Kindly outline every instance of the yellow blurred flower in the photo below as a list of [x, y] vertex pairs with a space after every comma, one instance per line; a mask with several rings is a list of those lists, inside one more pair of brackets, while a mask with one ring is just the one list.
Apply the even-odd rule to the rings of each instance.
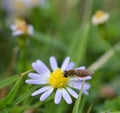
[[15, 36], [21, 35], [24, 34], [33, 35], [34, 30], [32, 25], [27, 25], [27, 22], [26, 24], [25, 20], [20, 19], [16, 19], [16, 21], [14, 25], [13, 23], [10, 27], [13, 32], [12, 35]]
[[109, 18], [109, 14], [101, 10], [100, 10], [96, 11], [97, 12], [93, 15], [92, 19], [92, 23], [95, 25], [104, 24]]

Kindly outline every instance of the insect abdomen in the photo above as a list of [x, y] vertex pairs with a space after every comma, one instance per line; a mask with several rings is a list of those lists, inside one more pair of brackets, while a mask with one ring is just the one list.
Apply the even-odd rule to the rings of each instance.
[[89, 72], [86, 70], [76, 70], [76, 75], [79, 77], [85, 77], [89, 75]]

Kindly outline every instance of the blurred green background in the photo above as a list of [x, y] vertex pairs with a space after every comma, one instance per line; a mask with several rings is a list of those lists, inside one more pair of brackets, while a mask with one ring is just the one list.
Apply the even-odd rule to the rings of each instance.
[[[17, 47], [18, 47], [18, 37], [13, 37], [10, 25], [14, 23], [14, 18], [19, 17], [25, 19], [27, 23], [33, 25], [34, 29], [34, 36], [28, 37], [27, 48], [27, 52], [26, 67], [24, 71], [31, 69], [31, 65], [35, 60], [40, 59], [44, 62], [49, 66], [49, 57], [54, 56], [58, 59], [59, 66], [63, 60], [66, 56], [70, 56], [72, 61], [76, 62], [76, 66], [85, 66], [88, 68], [95, 63], [99, 66], [95, 71], [92, 80], [90, 80], [91, 87], [89, 91], [89, 95], [86, 97], [86, 101], [82, 113], [103, 113], [110, 113], [106, 111], [120, 111], [120, 74], [120, 0], [50, 0], [46, 1], [47, 7], [43, 6], [37, 5], [28, 9], [28, 12], [16, 16], [13, 11], [9, 12], [3, 5], [3, 1], [1, 0], [0, 3], [0, 66], [0, 82], [5, 80], [13, 76], [13, 75], [21, 73], [20, 66], [20, 52]], [[6, 113], [8, 109], [8, 113], [27, 113], [26, 110], [29, 113], [71, 113], [71, 110], [74, 104], [68, 105], [64, 102], [59, 105], [55, 105], [52, 101], [45, 101], [40, 103], [38, 97], [30, 97], [31, 92], [36, 88], [31, 86], [29, 87], [33, 88], [25, 94], [24, 90], [21, 92], [16, 92], [14, 100], [10, 105], [5, 106], [4, 110], [1, 110], [1, 113]], [[91, 19], [93, 15], [97, 10], [102, 10], [106, 12], [110, 15], [109, 19], [102, 28], [99, 26], [95, 26], [91, 23]], [[5, 82], [0, 88], [0, 99], [3, 99], [11, 90], [15, 83], [15, 78], [11, 78], [11, 79], [6, 86]], [[101, 65], [98, 63], [102, 62], [97, 61], [103, 56], [104, 61], [106, 62]], [[112, 55], [108, 55], [106, 60], [104, 55], [110, 50], [112, 51]], [[103, 31], [104, 35], [100, 32]]]

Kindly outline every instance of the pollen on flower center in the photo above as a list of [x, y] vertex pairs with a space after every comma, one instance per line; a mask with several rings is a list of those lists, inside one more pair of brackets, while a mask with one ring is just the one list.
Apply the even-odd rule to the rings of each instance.
[[63, 73], [59, 68], [57, 69], [53, 72], [51, 74], [49, 80], [50, 85], [51, 85], [55, 88], [61, 88], [66, 86], [68, 79], [67, 77], [64, 77]]
[[96, 13], [96, 17], [99, 18], [101, 18], [104, 14], [104, 12], [102, 11], [97, 11]]

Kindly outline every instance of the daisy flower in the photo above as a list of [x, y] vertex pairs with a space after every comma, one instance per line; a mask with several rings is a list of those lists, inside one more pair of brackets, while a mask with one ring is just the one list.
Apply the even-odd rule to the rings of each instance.
[[32, 36], [34, 32], [33, 26], [31, 25], [27, 25], [27, 24], [24, 20], [20, 19], [17, 19], [14, 25], [13, 23], [10, 27], [13, 32], [12, 35], [15, 36], [26, 34], [31, 35]]
[[[66, 57], [63, 62], [60, 68], [59, 68], [55, 57], [51, 56], [50, 59], [50, 65], [52, 69], [52, 71], [50, 71], [46, 65], [40, 60], [38, 60], [32, 64], [33, 69], [37, 72], [35, 73], [29, 73], [28, 75], [30, 79], [26, 80], [25, 82], [29, 84], [42, 85], [39, 89], [32, 93], [32, 96], [41, 95], [40, 97], [40, 101], [44, 101], [46, 99], [51, 95], [53, 91], [55, 91], [55, 95], [54, 100], [55, 104], [59, 104], [62, 98], [69, 104], [73, 103], [72, 102], [71, 96], [74, 96], [72, 97], [77, 98], [78, 96], [77, 90], [79, 91], [81, 89], [82, 85], [82, 80], [87, 80], [91, 79], [91, 76], [83, 77], [85, 78], [68, 77], [64, 77], [64, 72], [65, 70], [78, 69], [73, 67], [76, 65], [72, 62], [70, 62], [70, 57]], [[82, 92], [87, 95], [88, 95], [88, 90], [90, 87], [91, 86], [87, 83], [85, 83], [83, 87]], [[83, 66], [81, 67], [78, 68], [84, 70], [86, 68]]]
[[93, 15], [92, 19], [92, 23], [95, 25], [104, 24], [109, 18], [109, 14], [100, 10], [96, 11], [97, 12]]

